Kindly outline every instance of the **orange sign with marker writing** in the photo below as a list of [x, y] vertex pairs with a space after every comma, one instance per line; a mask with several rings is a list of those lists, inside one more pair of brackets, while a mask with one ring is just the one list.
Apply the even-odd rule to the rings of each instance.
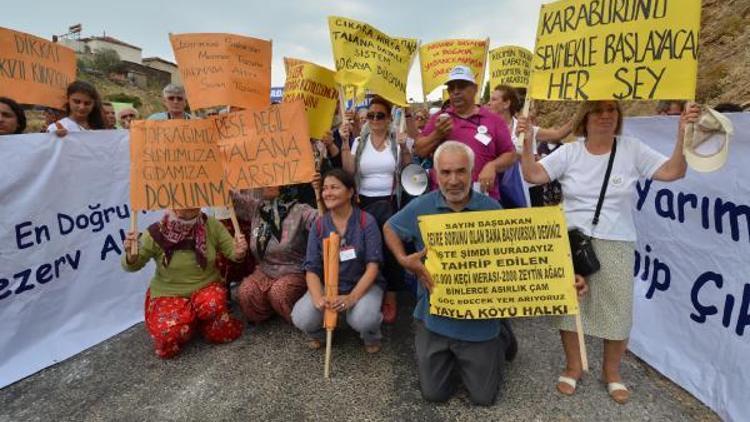
[[270, 41], [230, 34], [216, 33], [189, 33], [169, 36], [191, 108], [198, 109], [228, 105], [253, 110], [263, 109], [270, 104], [272, 46]]
[[130, 179], [131, 207], [138, 210], [177, 209], [195, 208], [211, 206], [222, 206], [227, 204], [229, 191], [224, 177], [218, 141], [223, 132], [215, 117], [201, 120], [133, 121], [130, 130], [130, 152], [131, 156]]
[[242, 131], [234, 136], [222, 136], [219, 142], [224, 163], [226, 181], [232, 190], [306, 183], [312, 181], [314, 173], [314, 158], [309, 136], [307, 117], [304, 104], [301, 100], [272, 106], [258, 112], [246, 111], [232, 113], [219, 119], [236, 116], [237, 123], [226, 127], [239, 127]]
[[61, 109], [64, 105], [67, 86], [76, 79], [76, 58], [73, 50], [62, 45], [29, 34], [0, 27], [0, 96], [10, 97], [19, 103], [41, 105]]

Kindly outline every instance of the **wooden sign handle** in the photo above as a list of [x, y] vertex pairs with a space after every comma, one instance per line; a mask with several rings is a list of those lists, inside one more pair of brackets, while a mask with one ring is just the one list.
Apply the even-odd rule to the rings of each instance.
[[130, 232], [136, 232], [136, 239], [131, 245], [130, 251], [130, 255], [137, 256], [139, 252], [138, 251], [139, 246], [138, 243], [138, 236], [137, 211], [131, 208]]

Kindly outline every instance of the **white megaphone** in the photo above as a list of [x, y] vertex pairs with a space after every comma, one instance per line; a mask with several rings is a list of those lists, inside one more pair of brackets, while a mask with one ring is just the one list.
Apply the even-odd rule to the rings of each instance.
[[429, 180], [427, 171], [417, 164], [410, 164], [404, 168], [401, 173], [401, 183], [405, 192], [412, 196], [418, 196], [424, 193], [427, 189], [429, 184]]

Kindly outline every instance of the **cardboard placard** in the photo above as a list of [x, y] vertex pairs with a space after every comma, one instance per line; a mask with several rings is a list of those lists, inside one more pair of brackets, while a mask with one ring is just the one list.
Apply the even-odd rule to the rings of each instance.
[[233, 190], [306, 183], [312, 181], [315, 170], [313, 153], [309, 137], [305, 106], [301, 100], [272, 106], [260, 111], [241, 111], [217, 117], [219, 124], [227, 129], [227, 133], [221, 136], [219, 143], [224, 164], [226, 179], [229, 186]]
[[425, 264], [435, 283], [430, 299], [430, 314], [459, 319], [483, 319], [578, 314], [578, 306], [564, 214], [559, 206], [491, 211], [451, 213], [418, 217], [420, 230], [428, 252]]
[[489, 39], [482, 40], [472, 39], [448, 39], [433, 42], [420, 46], [419, 51], [423, 93], [425, 97], [438, 87], [444, 84], [452, 68], [458, 65], [467, 66], [474, 72], [479, 88], [483, 86], [484, 75]]
[[542, 5], [538, 25], [530, 97], [535, 99], [558, 100], [630, 100], [693, 99], [695, 95], [701, 7], [701, 0], [630, 2], [620, 2], [593, 0], [565, 0]]
[[527, 88], [529, 84], [531, 71], [531, 65], [533, 56], [532, 52], [522, 47], [512, 46], [503, 46], [490, 50], [489, 55], [490, 83], [490, 90], [494, 89], [497, 85], [505, 85], [517, 88]]
[[8, 97], [22, 104], [31, 104], [47, 106], [57, 109], [62, 109], [65, 103], [67, 86], [76, 79], [76, 59], [75, 52], [69, 48], [29, 34], [0, 27], [0, 96]]
[[358, 94], [368, 90], [399, 106], [409, 106], [406, 97], [406, 89], [408, 74], [419, 43], [415, 39], [391, 37], [368, 24], [343, 17], [329, 16], [328, 21], [336, 69], [336, 82], [343, 86], [351, 85], [357, 88]]
[[199, 120], [168, 120], [164, 121], [136, 120], [131, 123], [130, 134], [130, 195], [132, 208], [138, 210], [181, 209], [214, 206], [222, 206], [228, 204], [229, 191], [225, 182], [218, 142], [220, 134], [217, 129], [216, 118]]
[[187, 33], [175, 35], [170, 33], [170, 40], [190, 105], [192, 109], [199, 109], [223, 106], [233, 106], [246, 109], [257, 110], [267, 107], [270, 103], [272, 45], [270, 41], [224, 33]]
[[285, 57], [285, 66], [287, 70], [287, 75], [282, 102], [290, 102], [301, 99], [305, 105], [310, 138], [321, 139], [331, 127], [332, 120], [338, 105], [338, 92], [335, 80], [335, 71], [311, 63], [293, 59], [297, 64], [289, 66]]

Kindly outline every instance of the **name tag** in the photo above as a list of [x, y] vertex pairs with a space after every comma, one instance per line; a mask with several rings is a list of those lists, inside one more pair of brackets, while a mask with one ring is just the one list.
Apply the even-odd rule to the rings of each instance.
[[478, 133], [475, 135], [475, 139], [482, 143], [483, 145], [487, 146], [493, 138], [491, 136], [485, 133]]
[[343, 262], [357, 258], [356, 257], [356, 252], [354, 248], [352, 247], [348, 247], [350, 248], [341, 249], [340, 252], [340, 262]]

